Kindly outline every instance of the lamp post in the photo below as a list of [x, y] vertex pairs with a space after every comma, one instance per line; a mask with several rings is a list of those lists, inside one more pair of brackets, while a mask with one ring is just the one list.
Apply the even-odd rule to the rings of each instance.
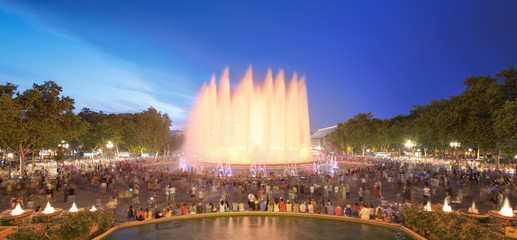
[[[110, 154], [111, 154], [111, 148], [114, 146], [112, 142], [111, 141], [107, 141], [109, 142], [106, 144], [106, 146], [108, 149], [108, 154]], [[108, 160], [110, 163], [110, 156], [108, 155]]]
[[63, 160], [66, 160], [66, 154], [69, 147], [69, 145], [70, 144], [66, 143], [63, 139], [59, 145], [58, 143], [58, 147], [65, 149], [63, 151], [65, 159]]
[[469, 157], [472, 157], [472, 150], [474, 149], [470, 148], [468, 149], [469, 153]]
[[9, 171], [8, 175], [10, 176], [8, 176], [10, 179], [11, 175], [11, 161], [13, 157], [13, 153], [8, 153], [7, 158], [8, 156], [9, 166]]
[[407, 149], [408, 147], [408, 151], [410, 151], [413, 146], [414, 146], [414, 144], [411, 140], [407, 140], [405, 144], [404, 145]]
[[458, 164], [459, 160], [459, 154], [457, 150], [457, 149], [461, 144], [458, 142], [452, 142], [451, 141], [450, 146], [454, 148], [455, 151], [456, 149], [456, 161]]

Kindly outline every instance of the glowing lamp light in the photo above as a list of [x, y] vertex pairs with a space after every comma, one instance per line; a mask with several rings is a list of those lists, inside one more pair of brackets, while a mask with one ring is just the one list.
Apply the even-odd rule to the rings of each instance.
[[14, 208], [11, 212], [11, 216], [12, 215], [14, 216], [19, 215], [24, 213], [24, 210], [22, 209], [20, 204], [18, 203], [15, 208], [15, 210]]
[[443, 209], [441, 209], [445, 212], [452, 212], [452, 208], [451, 207], [448, 203], [447, 199], [446, 198], [444, 202]]
[[404, 147], [411, 148], [415, 145], [414, 144], [411, 140], [407, 140], [407, 141], [404, 145], [406, 146]]
[[95, 206], [94, 204], [90, 210], [92, 212], [98, 211], [97, 210], [95, 207]]
[[499, 212], [499, 214], [505, 216], [509, 217], [513, 217], [514, 216], [512, 208], [511, 209], [510, 204], [508, 198], [509, 197], [506, 197], [504, 202], [503, 206]]
[[47, 202], [47, 204], [43, 212], [45, 214], [50, 214], [55, 212], [55, 210], [50, 204], [50, 202]]
[[78, 212], [78, 208], [76, 206], [75, 201], [69, 211], [70, 212]]

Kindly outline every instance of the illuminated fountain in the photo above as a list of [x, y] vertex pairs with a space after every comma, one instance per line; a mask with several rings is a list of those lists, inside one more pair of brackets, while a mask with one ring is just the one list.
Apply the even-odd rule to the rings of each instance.
[[506, 197], [503, 206], [500, 211], [489, 211], [488, 214], [493, 217], [495, 217], [501, 220], [501, 224], [504, 226], [511, 226], [513, 225], [513, 221], [517, 221], [517, 216], [514, 214], [512, 209], [510, 205], [508, 197]]
[[35, 222], [50, 222], [60, 217], [64, 211], [63, 209], [57, 208], [53, 208], [50, 203], [51, 202], [47, 202], [47, 204], [44, 210], [36, 213], [34, 214]]
[[252, 163], [250, 166], [250, 171], [251, 177], [267, 177], [267, 175], [266, 166], [262, 163], [258, 164]]
[[458, 214], [459, 213], [463, 215], [477, 219], [484, 219], [489, 217], [489, 215], [487, 214], [480, 214], [477, 208], [476, 207], [475, 202], [473, 202], [471, 208], [470, 206], [467, 212], [466, 212], [463, 210], [458, 210]]
[[424, 210], [427, 211], [432, 211], [431, 203], [429, 200], [426, 206], [424, 206]]
[[77, 203], [73, 202], [72, 206], [68, 211], [68, 213], [73, 213], [78, 212], [84, 210], [81, 208], [82, 209], [77, 208], [76, 204]]
[[445, 199], [444, 204], [442, 210], [445, 212], [452, 212], [452, 208], [451, 207], [448, 203], [447, 199]]
[[218, 87], [214, 76], [209, 84], [204, 84], [194, 105], [188, 122], [185, 149], [190, 163], [210, 164], [215, 165], [219, 164], [244, 165], [279, 165], [311, 162], [309, 117], [307, 92], [304, 78], [299, 79], [295, 72], [291, 81], [286, 85], [283, 71], [279, 72], [274, 81], [271, 70], [269, 70], [263, 83], [258, 85], [253, 81], [251, 67], [247, 72], [240, 85], [231, 92], [228, 67], [223, 72]]
[[472, 205], [468, 210], [469, 213], [478, 214], [479, 214], [479, 212], [475, 205], [475, 202], [473, 202]]
[[95, 205], [91, 205], [93, 206], [89, 209], [89, 211], [94, 212], [99, 211], [103, 211], [103, 208], [96, 208]]
[[22, 209], [20, 204], [19, 202], [13, 210], [7, 210], [1, 213], [0, 216], [0, 221], [1, 225], [18, 225], [24, 222], [30, 222], [34, 213], [34, 210], [30, 209]]

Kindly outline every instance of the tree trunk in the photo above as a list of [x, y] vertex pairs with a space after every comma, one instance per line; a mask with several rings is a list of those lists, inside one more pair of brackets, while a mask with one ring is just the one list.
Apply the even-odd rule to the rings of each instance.
[[481, 159], [480, 158], [480, 150], [478, 147], [477, 152], [477, 160]]
[[496, 165], [496, 170], [500, 170], [500, 168], [499, 155], [495, 155], [494, 157]]
[[23, 175], [23, 173], [25, 169], [25, 153], [22, 145], [20, 143], [19, 149], [20, 165], [20, 175]]
[[31, 173], [35, 172], [34, 171], [35, 163], [35, 152], [32, 153], [31, 168]]

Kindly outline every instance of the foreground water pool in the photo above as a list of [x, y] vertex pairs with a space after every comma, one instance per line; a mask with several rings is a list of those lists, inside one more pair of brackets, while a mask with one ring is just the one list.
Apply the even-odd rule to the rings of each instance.
[[385, 227], [341, 221], [300, 217], [278, 216], [234, 216], [230, 217], [220, 217], [193, 219], [174, 221], [143, 225], [118, 229], [102, 240], [133, 240], [184, 239], [195, 239], [204, 240], [208, 239], [239, 240], [254, 239], [267, 240], [290, 239], [302, 240], [309, 239], [348, 239], [352, 240], [365, 239], [395, 239], [393, 240], [413, 239], [412, 237], [401, 230]]

